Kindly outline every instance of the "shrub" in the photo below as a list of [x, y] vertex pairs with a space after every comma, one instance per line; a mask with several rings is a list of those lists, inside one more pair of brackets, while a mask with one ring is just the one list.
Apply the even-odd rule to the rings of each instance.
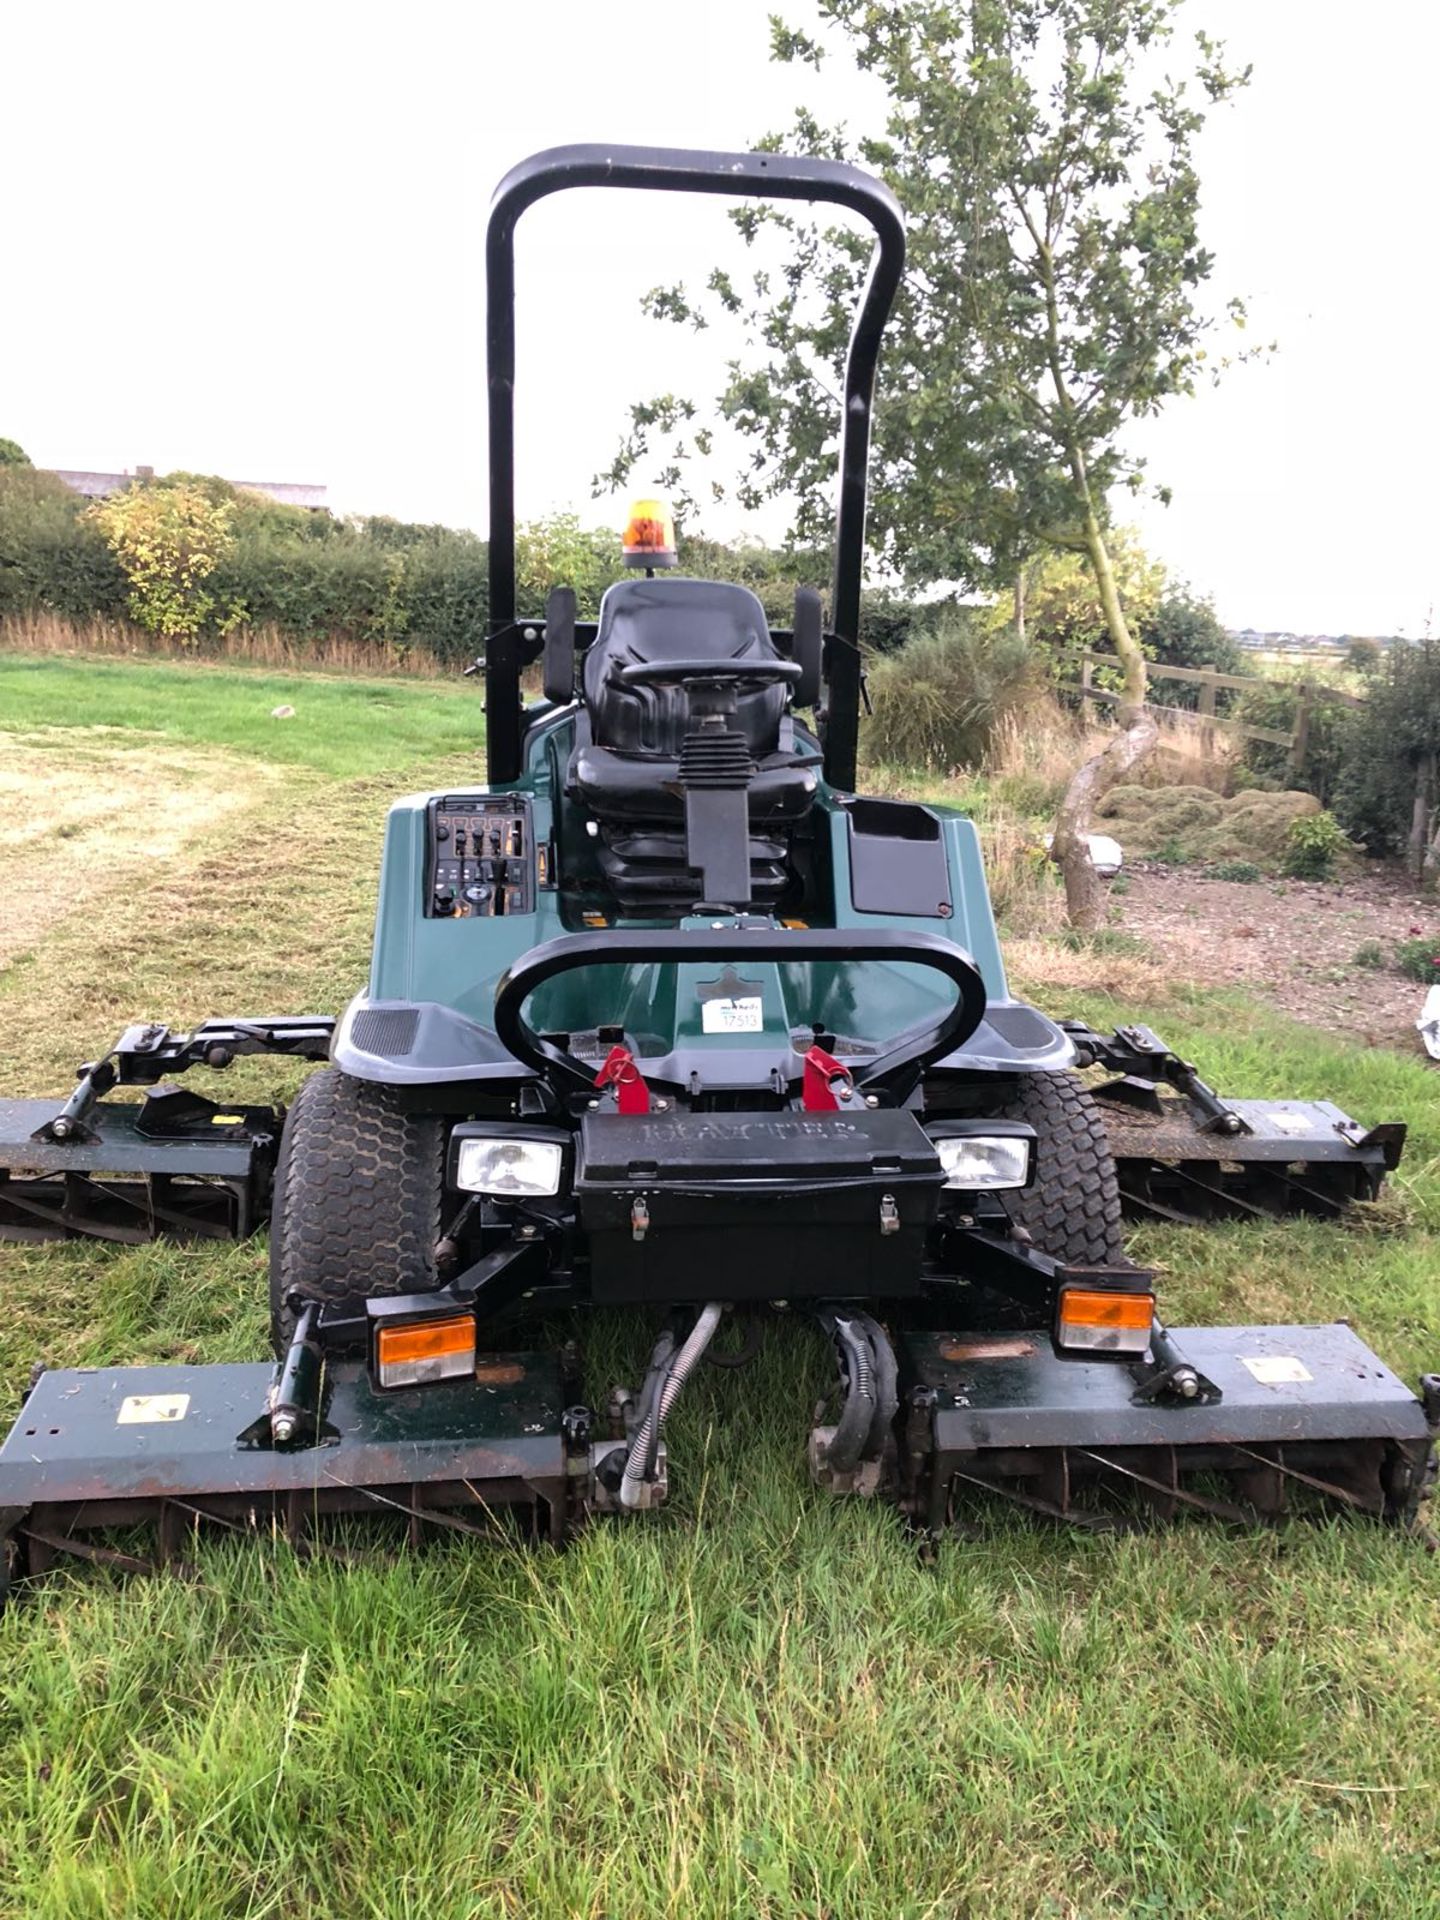
[[1218, 880], [1242, 884], [1256, 883], [1262, 876], [1262, 869], [1254, 862], [1246, 860], [1220, 862], [1211, 869], [1211, 877]]
[[871, 659], [868, 685], [873, 711], [865, 730], [869, 756], [895, 765], [943, 772], [979, 764], [1001, 719], [1029, 703], [1037, 690], [1031, 653], [1011, 628], [998, 628], [960, 609], [943, 612], [933, 630], [921, 633], [894, 652]]
[[215, 497], [187, 478], [176, 484], [132, 486], [95, 502], [87, 512], [104, 535], [129, 582], [128, 611], [139, 626], [160, 636], [193, 643], [216, 614], [222, 623], [244, 610], [220, 605], [208, 583], [218, 561], [232, 543], [233, 502]]
[[1440, 984], [1440, 933], [1407, 940], [1397, 944], [1395, 951], [1395, 965], [1405, 976], [1427, 986]]
[[1282, 870], [1291, 877], [1315, 880], [1327, 879], [1333, 875], [1339, 858], [1348, 845], [1344, 832], [1332, 814], [1323, 811], [1292, 820], [1287, 833], [1282, 862]]
[[1352, 965], [1367, 970], [1380, 970], [1386, 965], [1384, 949], [1379, 941], [1371, 940], [1362, 943], [1354, 953]]

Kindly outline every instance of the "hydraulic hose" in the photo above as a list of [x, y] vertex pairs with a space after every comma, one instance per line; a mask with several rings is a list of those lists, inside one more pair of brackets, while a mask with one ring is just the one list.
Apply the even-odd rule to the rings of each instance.
[[878, 1459], [883, 1455], [887, 1439], [892, 1430], [898, 1411], [898, 1365], [892, 1345], [884, 1330], [871, 1315], [856, 1316], [863, 1328], [872, 1350], [875, 1366], [875, 1406], [870, 1430], [863, 1456], [867, 1459]]
[[644, 1409], [628, 1452], [619, 1490], [620, 1506], [631, 1510], [642, 1504], [642, 1489], [651, 1478], [664, 1423], [686, 1379], [698, 1363], [719, 1324], [723, 1310], [721, 1303], [711, 1302], [703, 1308], [685, 1342], [665, 1366], [664, 1371], [650, 1376], [659, 1383], [653, 1389], [648, 1379], [641, 1396]]
[[637, 1435], [651, 1411], [659, 1385], [677, 1345], [677, 1336], [673, 1326], [667, 1325], [660, 1333], [652, 1350], [644, 1380], [637, 1400], [633, 1419], [632, 1434]]
[[869, 1442], [876, 1411], [875, 1355], [862, 1324], [853, 1319], [827, 1314], [823, 1317], [846, 1362], [847, 1382], [846, 1399], [825, 1457], [830, 1468], [837, 1472], [851, 1472], [859, 1462]]

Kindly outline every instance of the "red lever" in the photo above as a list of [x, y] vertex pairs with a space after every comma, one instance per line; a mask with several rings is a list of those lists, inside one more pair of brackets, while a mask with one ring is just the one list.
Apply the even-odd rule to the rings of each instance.
[[842, 1097], [848, 1100], [853, 1093], [853, 1081], [849, 1069], [817, 1044], [812, 1046], [804, 1056], [804, 1072], [801, 1104], [806, 1111], [835, 1111], [839, 1109]]
[[622, 1045], [614, 1045], [595, 1079], [595, 1087], [602, 1089], [612, 1084], [615, 1088], [619, 1113], [630, 1115], [648, 1114], [651, 1106], [649, 1090], [629, 1049]]

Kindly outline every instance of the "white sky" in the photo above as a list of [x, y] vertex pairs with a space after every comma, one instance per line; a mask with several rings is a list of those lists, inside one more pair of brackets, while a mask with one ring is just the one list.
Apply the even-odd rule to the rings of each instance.
[[[11, 0], [0, 6], [0, 201], [9, 284], [0, 311], [0, 428], [45, 466], [198, 470], [327, 484], [335, 507], [484, 527], [482, 237], [491, 186], [531, 149], [583, 139], [742, 148], [785, 119], [811, 78], [768, 64], [767, 11], [806, 24], [812, 0], [677, 0], [638, 9], [553, 0], [538, 6], [251, 0], [247, 7]], [[1142, 427], [1135, 443], [1176, 496], [1171, 508], [1119, 506], [1171, 568], [1214, 596], [1228, 625], [1324, 632], [1419, 632], [1440, 595], [1440, 385], [1434, 376], [1437, 305], [1434, 75], [1440, 65], [1440, 11], [1427, 0], [1370, 0], [1361, 12], [1321, 0], [1193, 0], [1188, 13], [1257, 69], [1251, 89], [1207, 131], [1201, 161], [1207, 241], [1219, 257], [1214, 288], [1249, 296], [1252, 340], [1279, 338], [1280, 352]], [[520, 226], [519, 509], [525, 517], [568, 505], [598, 524], [616, 509], [588, 500], [588, 476], [610, 458], [629, 400], [670, 386], [706, 398], [718, 388], [725, 343], [643, 321], [637, 295], [658, 281], [702, 275], [734, 245], [719, 201], [587, 192], [544, 202]], [[827, 118], [873, 111], [866, 85], [834, 74]], [[729, 536], [742, 524], [720, 512], [707, 530]]]

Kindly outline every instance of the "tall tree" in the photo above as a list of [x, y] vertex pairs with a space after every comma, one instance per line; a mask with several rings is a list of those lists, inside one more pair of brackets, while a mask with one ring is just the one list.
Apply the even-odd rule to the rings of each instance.
[[[1076, 774], [1057, 817], [1055, 838], [1072, 924], [1095, 926], [1102, 899], [1082, 841], [1093, 807], [1154, 745], [1143, 655], [1131, 632], [1106, 541], [1110, 489], [1143, 484], [1143, 464], [1124, 437], [1128, 424], [1197, 384], [1214, 318], [1198, 299], [1214, 263], [1201, 243], [1194, 146], [1208, 110], [1245, 83], [1203, 32], [1183, 50], [1173, 35], [1182, 0], [817, 0], [828, 37], [883, 83], [889, 103], [884, 136], [855, 139], [804, 108], [787, 134], [761, 143], [856, 159], [885, 176], [908, 212], [911, 256], [884, 358], [873, 440], [871, 533], [881, 561], [913, 583], [947, 579], [978, 588], [1018, 582], [1035, 553], [1054, 546], [1085, 555], [1124, 676], [1116, 736]], [[719, 411], [751, 444], [735, 497], [747, 506], [775, 496], [797, 501], [792, 537], [813, 543], [829, 518], [837, 437], [840, 364], [869, 249], [865, 237], [780, 208], [747, 206], [731, 216], [748, 243], [768, 228], [783, 232], [785, 262], [739, 275], [718, 267], [701, 295], [666, 286], [647, 296], [652, 314], [702, 327], [717, 308], [744, 320], [750, 353], [732, 364]], [[621, 483], [637, 461], [659, 454], [681, 470], [694, 404], [670, 395], [632, 407], [630, 431], [605, 484]], [[772, 56], [821, 71], [835, 49], [773, 21]]]

